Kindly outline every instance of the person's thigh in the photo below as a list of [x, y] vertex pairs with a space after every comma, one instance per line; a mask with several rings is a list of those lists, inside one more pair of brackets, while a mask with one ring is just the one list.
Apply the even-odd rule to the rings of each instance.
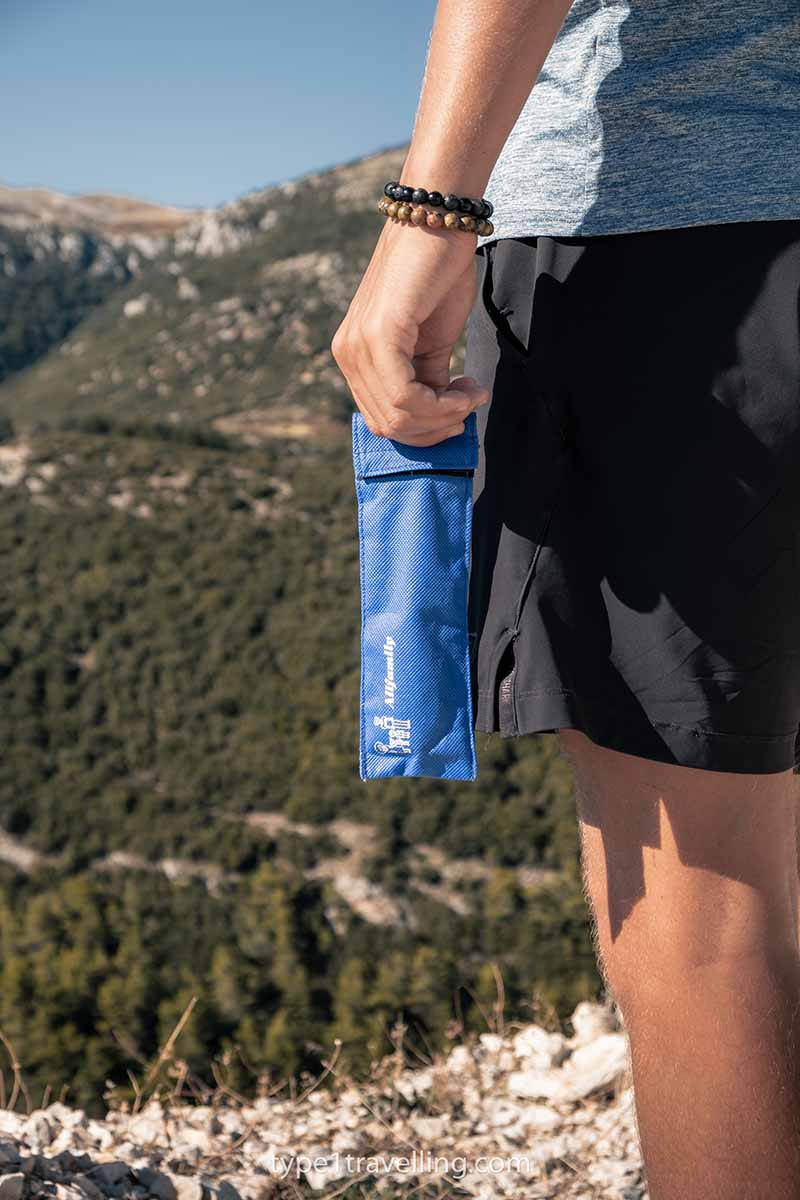
[[798, 776], [789, 771], [752, 775], [706, 770], [661, 763], [597, 746], [576, 729], [561, 729], [559, 743], [574, 772], [585, 890], [593, 912], [595, 944], [606, 981], [623, 1011], [670, 995], [677, 979], [701, 988], [704, 973], [729, 971], [733, 978], [745, 957], [779, 968], [798, 957], [797, 911], [798, 905], [797, 836]]

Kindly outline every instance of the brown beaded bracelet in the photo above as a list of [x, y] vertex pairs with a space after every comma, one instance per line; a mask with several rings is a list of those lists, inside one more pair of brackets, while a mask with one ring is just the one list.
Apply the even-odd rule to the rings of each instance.
[[476, 233], [480, 236], [488, 236], [494, 232], [494, 226], [489, 220], [468, 215], [463, 215], [453, 211], [440, 212], [421, 204], [411, 204], [395, 201], [383, 196], [377, 206], [377, 211], [383, 215], [399, 221], [420, 226], [424, 224], [432, 228], [458, 229], [463, 231]]

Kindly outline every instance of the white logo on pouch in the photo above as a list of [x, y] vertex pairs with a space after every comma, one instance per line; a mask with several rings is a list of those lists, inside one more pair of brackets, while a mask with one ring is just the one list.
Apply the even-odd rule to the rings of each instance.
[[[375, 751], [381, 754], [411, 754], [410, 740], [411, 736], [411, 721], [399, 719], [393, 715], [374, 716], [374, 725], [387, 733], [387, 740], [375, 740], [374, 745]], [[384, 704], [394, 710], [397, 696], [397, 684], [395, 674], [395, 651], [396, 643], [392, 635], [387, 635], [383, 647], [385, 662], [384, 693]]]
[[396, 688], [395, 671], [395, 641], [391, 636], [387, 636], [383, 648], [383, 653], [385, 658], [384, 701], [388, 707], [394, 708]]
[[379, 716], [374, 717], [374, 725], [386, 731], [388, 735], [388, 741], [375, 741], [374, 748], [377, 752], [383, 754], [411, 754], [410, 740], [411, 734], [411, 720], [401, 720], [390, 715]]

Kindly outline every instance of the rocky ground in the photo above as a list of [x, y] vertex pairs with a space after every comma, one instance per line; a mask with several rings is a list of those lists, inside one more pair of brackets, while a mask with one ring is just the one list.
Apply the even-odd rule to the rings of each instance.
[[170, 1097], [108, 1111], [102, 1120], [58, 1102], [26, 1113], [0, 1108], [0, 1200], [50, 1196], [63, 1200], [146, 1197], [170, 1200], [282, 1200], [286, 1197], [354, 1195], [464, 1197], [540, 1200], [547, 1198], [645, 1200], [634, 1109], [627, 1038], [615, 1008], [582, 1002], [571, 1016], [571, 1036], [531, 1024], [500, 1034], [486, 1033], [411, 1071], [389, 1057], [362, 1083], [340, 1076], [334, 1054], [324, 1077], [298, 1094], [287, 1097], [285, 1088], [252, 1101], [222, 1094], [213, 1103], [199, 1106]]

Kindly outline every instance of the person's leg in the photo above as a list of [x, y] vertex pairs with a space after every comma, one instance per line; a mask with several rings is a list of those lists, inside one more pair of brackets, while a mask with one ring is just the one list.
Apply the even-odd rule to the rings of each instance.
[[624, 1019], [630, 1039], [636, 1115], [651, 1200], [797, 1200], [800, 1196], [800, 955], [798, 951], [797, 778], [790, 772], [744, 775], [667, 765], [598, 747], [576, 730], [563, 729], [558, 738], [575, 777], [584, 881], [600, 968]]
[[[795, 790], [796, 837], [798, 877], [800, 881], [800, 774], [795, 773], [793, 782]], [[798, 891], [798, 923], [796, 931], [798, 940], [798, 946], [800, 949], [800, 885]]]

